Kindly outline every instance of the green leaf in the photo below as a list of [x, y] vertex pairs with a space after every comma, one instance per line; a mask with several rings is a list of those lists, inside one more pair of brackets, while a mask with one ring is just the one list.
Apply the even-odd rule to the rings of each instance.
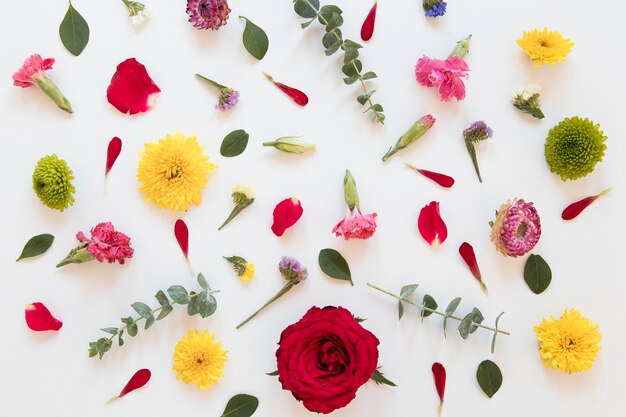
[[354, 84], [355, 82], [359, 80], [360, 77], [357, 73], [357, 75], [349, 77], [344, 77], [344, 83], [348, 85]]
[[[96, 353], [99, 354], [99, 358], [101, 359], [105, 353], [109, 351], [112, 345], [112, 341], [108, 339], [104, 338], [99, 338], [96, 342], [92, 342], [89, 344], [92, 349], [95, 349]], [[90, 357], [95, 355], [96, 354], [91, 354], [92, 352], [90, 348]]]
[[156, 319], [157, 321], [163, 319], [173, 311], [173, 307], [170, 305], [166, 305], [168, 306], [163, 306]]
[[221, 145], [220, 150], [221, 155], [225, 157], [232, 157], [237, 156], [244, 152], [246, 148], [248, 143], [249, 135], [245, 130], [240, 129], [231, 132], [224, 138]]
[[546, 290], [550, 284], [552, 277], [552, 273], [550, 268], [546, 261], [539, 255], [531, 254], [528, 258], [524, 270], [524, 278], [526, 283], [533, 293], [539, 294]]
[[351, 49], [347, 49], [345, 52], [344, 57], [344, 61], [343, 59], [344, 64], [349, 62], [355, 59], [359, 56], [358, 50], [353, 48]]
[[164, 306], [169, 306], [170, 304], [169, 300], [166, 295], [162, 290], [159, 290], [155, 296], [155, 297], [161, 306], [166, 307]]
[[337, 52], [339, 48], [341, 45], [341, 40], [337, 40], [335, 43], [330, 46], [324, 51], [326, 56], [330, 56]]
[[112, 327], [108, 327], [100, 329], [102, 331], [110, 334], [115, 335], [118, 333], [118, 328]]
[[131, 306], [140, 316], [147, 319], [151, 317], [153, 317], [152, 311], [150, 307], [144, 303], [140, 302], [136, 302], [131, 305]]
[[329, 23], [333, 17], [333, 15], [342, 15], [342, 10], [338, 7], [334, 5], [326, 5], [321, 8], [319, 12], [318, 19], [321, 23], [325, 25]]
[[197, 307], [198, 311], [202, 318], [207, 318], [215, 312], [217, 308], [217, 303], [216, 298], [204, 291], [196, 297], [195, 306]]
[[342, 70], [342, 71], [345, 75], [349, 77], [352, 76], [359, 75], [362, 68], [362, 64], [360, 60], [356, 59], [355, 59], [343, 65]]
[[202, 273], [199, 273], [197, 277], [198, 284], [204, 289], [206, 290], [210, 290], [210, 287], [207, 281]]
[[230, 399], [227, 404], [221, 417], [249, 417], [253, 415], [257, 409], [259, 404], [259, 400], [255, 397], [251, 395], [245, 394], [237, 394]]
[[88, 43], [90, 31], [87, 23], [77, 10], [73, 7], [70, 1], [68, 10], [59, 28], [59, 33], [62, 43], [69, 52], [75, 56], [79, 56]]
[[154, 316], [152, 316], [148, 318], [147, 317], [146, 322], [144, 328], [144, 329], [148, 329], [150, 327], [154, 324], [156, 320]]
[[[407, 298], [412, 294], [415, 292], [418, 287], [418, 284], [409, 284], [411, 285], [406, 285], [401, 288], [400, 294], [400, 298], [402, 299]], [[399, 320], [401, 319], [404, 313], [404, 308], [401, 300], [399, 300], [398, 303], [398, 312]]]
[[340, 253], [333, 249], [327, 248], [321, 250], [318, 257], [319, 265], [323, 272], [330, 277], [335, 279], [348, 281], [353, 285], [354, 285], [348, 263]]
[[329, 48], [334, 47], [338, 42], [337, 50], [341, 45], [342, 41], [341, 40], [341, 34], [342, 36], [340, 29], [336, 29], [332, 31], [325, 34], [324, 35], [322, 39], [322, 43], [324, 47], [328, 49]]
[[[421, 303], [426, 307], [435, 310], [437, 309], [438, 305], [432, 296], [425, 294], [423, 298], [423, 302]], [[422, 319], [431, 315], [433, 311], [429, 311], [422, 309], [421, 311], [421, 315]]]
[[469, 335], [475, 331], [479, 327], [475, 324], [480, 324], [484, 319], [481, 313], [477, 308], [473, 308], [472, 312], [467, 314], [463, 319], [459, 325], [458, 329], [460, 334], [463, 339], [467, 339]]
[[118, 346], [120, 347], [124, 345], [124, 341], [122, 337], [123, 333], [124, 333], [123, 330], [118, 334]]
[[330, 32], [336, 29], [342, 25], [344, 21], [342, 16], [340, 15], [342, 14], [333, 13], [327, 23], [326, 28], [325, 27], [326, 32]]
[[383, 105], [377, 104], [373, 104], [375, 105], [371, 106], [371, 109], [377, 112], [383, 112], [384, 110], [382, 106]]
[[271, 376], [278, 376], [279, 374], [278, 370], [272, 372], [266, 373], [266, 375]]
[[316, 18], [319, 10], [319, 0], [294, 0], [294, 11], [300, 16], [306, 18]]
[[446, 308], [445, 312], [446, 314], [444, 318], [443, 326], [444, 334], [444, 338], [446, 335], [446, 329], [447, 319], [452, 316], [455, 311], [458, 307], [461, 301], [461, 297], [455, 297], [449, 304]]
[[54, 240], [54, 236], [50, 234], [40, 234], [42, 235], [37, 235], [29, 239], [25, 245], [20, 255], [17, 260], [18, 261], [22, 259], [37, 256], [46, 252], [52, 244]]
[[491, 353], [493, 354], [495, 350], [496, 338], [496, 337], [498, 334], [498, 326], [499, 320], [504, 313], [505, 312], [501, 312], [497, 317], [495, 321], [495, 331], [493, 335], [491, 346]]
[[359, 49], [363, 46], [351, 40], [347, 39], [346, 39], [343, 44], [343, 49]]
[[179, 285], [172, 285], [167, 291], [169, 295], [175, 303], [183, 305], [189, 303], [189, 296], [186, 289]]
[[245, 20], [246, 24], [243, 34], [243, 42], [244, 46], [249, 53], [258, 60], [262, 60], [267, 52], [269, 45], [269, 40], [266, 34], [262, 29], [247, 18], [243, 16], [239, 16], [239, 18]]
[[301, 24], [301, 28], [304, 29], [311, 25], [316, 19], [314, 18], [306, 22], [302, 23]]
[[362, 105], [365, 105], [370, 98], [376, 91], [377, 90], [373, 90], [371, 91], [370, 91], [357, 97], [357, 101]]
[[393, 382], [387, 379], [383, 374], [383, 373], [376, 369], [370, 378], [373, 381], [378, 385], [382, 384], [391, 386], [396, 387], [397, 385]]
[[361, 79], [365, 81], [370, 79], [377, 78], [377, 76], [375, 72], [369, 71], [362, 75]]
[[126, 329], [129, 336], [134, 337], [136, 336], [138, 332], [138, 328], [136, 324], [132, 318], [128, 317], [127, 319], [122, 319], [122, 321], [126, 323], [127, 326]]
[[490, 398], [499, 390], [502, 384], [503, 378], [502, 374], [498, 366], [493, 362], [489, 360], [481, 362], [477, 370], [476, 377], [479, 384], [484, 393]]
[[196, 293], [192, 290], [189, 294], [189, 302], [187, 308], [187, 312], [189, 316], [194, 316], [192, 315], [198, 314], [197, 300], [198, 296], [194, 296]]

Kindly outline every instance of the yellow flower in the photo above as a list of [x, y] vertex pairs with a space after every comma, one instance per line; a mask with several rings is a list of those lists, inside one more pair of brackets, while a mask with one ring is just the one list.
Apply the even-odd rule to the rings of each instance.
[[250, 281], [254, 276], [255, 272], [255, 268], [254, 264], [250, 263], [245, 263], [243, 272], [239, 275], [239, 278], [243, 281]]
[[138, 189], [146, 194], [146, 201], [150, 201], [156, 204], [161, 208], [169, 208], [173, 210], [186, 210], [191, 203], [199, 205], [202, 201], [200, 191], [207, 185], [207, 175], [219, 167], [208, 161], [208, 157], [203, 154], [204, 147], [199, 145], [195, 136], [187, 137], [176, 131], [173, 135], [167, 134], [166, 138], [154, 143], [145, 143], [143, 152], [139, 152], [140, 158], [138, 169], [138, 181], [143, 184]]
[[534, 60], [534, 65], [539, 66], [544, 63], [553, 65], [560, 61], [565, 61], [566, 57], [574, 45], [572, 41], [563, 37], [558, 31], [549, 31], [546, 27], [541, 31], [535, 29], [530, 32], [524, 32], [522, 38], [517, 40], [518, 44], [530, 58]]
[[250, 186], [243, 184], [240, 183], [235, 186], [232, 191], [233, 198], [235, 201], [235, 203], [238, 203], [236, 194], [240, 194], [246, 198], [244, 199], [250, 200], [255, 198], [255, 195], [253, 190]]
[[214, 335], [205, 331], [201, 333], [189, 330], [187, 335], [182, 338], [175, 347], [174, 356], [174, 367], [171, 369], [177, 373], [176, 377], [186, 383], [192, 383], [197, 385], [200, 389], [204, 390], [217, 382], [219, 378], [223, 376], [223, 371], [224, 365], [227, 359], [227, 351], [221, 349], [221, 342], [214, 342]]
[[558, 321], [551, 316], [549, 321], [544, 318], [542, 324], [533, 328], [540, 343], [540, 355], [545, 361], [545, 366], [568, 373], [584, 371], [590, 369], [600, 348], [598, 344], [601, 340], [601, 334], [598, 330], [599, 325], [582, 316], [580, 312], [574, 309], [566, 310]]

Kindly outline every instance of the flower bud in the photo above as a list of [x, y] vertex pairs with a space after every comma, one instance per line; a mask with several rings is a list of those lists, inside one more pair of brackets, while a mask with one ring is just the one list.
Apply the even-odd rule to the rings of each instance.
[[470, 34], [465, 38], [457, 42], [457, 44], [449, 56], [450, 57], [455, 56], [459, 56], [462, 60], [466, 56], [469, 51], [472, 35]]
[[346, 170], [344, 181], [344, 193], [345, 201], [351, 212], [355, 207], [359, 210], [359, 198], [356, 183], [354, 178], [349, 170]]
[[299, 139], [301, 137], [282, 137], [272, 141], [263, 143], [263, 146], [272, 146], [277, 149], [284, 152], [301, 154], [307, 151], [316, 149], [316, 145]]
[[432, 115], [429, 114], [424, 116], [414, 123], [406, 133], [400, 137], [394, 146], [389, 149], [387, 153], [383, 156], [382, 161], [385, 161], [399, 150], [403, 149], [410, 145], [425, 134], [434, 124], [436, 120]]

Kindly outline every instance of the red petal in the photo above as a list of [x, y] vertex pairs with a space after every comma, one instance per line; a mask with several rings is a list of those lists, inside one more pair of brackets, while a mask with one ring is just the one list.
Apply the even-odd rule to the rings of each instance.
[[175, 236], [184, 255], [186, 259], [188, 255], [188, 242], [189, 234], [188, 229], [186, 224], [182, 219], [178, 219], [175, 224], [174, 230]]
[[487, 288], [483, 281], [475, 255], [473, 248], [469, 243], [463, 242], [459, 248], [459, 252], [461, 256], [469, 268], [474, 277], [478, 280], [482, 287], [484, 291], [487, 291]]
[[445, 241], [447, 237], [447, 228], [439, 212], [439, 203], [434, 201], [421, 209], [418, 219], [418, 228], [421, 235], [431, 246], [437, 246]]
[[135, 373], [120, 393], [118, 397], [120, 398], [133, 391], [144, 386], [151, 378], [151, 371], [148, 369], [141, 369]]
[[107, 156], [105, 174], [107, 176], [111, 169], [121, 152], [122, 147], [122, 143], [121, 139], [117, 137], [113, 137], [109, 143], [107, 150]]
[[562, 215], [562, 220], [571, 220], [578, 216], [581, 212], [597, 199], [605, 195], [612, 190], [610, 188], [603, 191], [599, 194], [594, 196], [587, 197], [583, 199], [573, 203], [569, 205], [563, 210]]
[[38, 331], [47, 331], [52, 330], [57, 331], [61, 328], [63, 323], [52, 316], [49, 310], [40, 302], [36, 302], [26, 306], [25, 311], [25, 317], [27, 325], [31, 330]]
[[439, 185], [443, 187], [448, 188], [452, 187], [455, 181], [452, 177], [443, 174], [422, 169], [416, 169], [420, 174], [431, 180], [435, 182]]
[[157, 93], [161, 91], [148, 74], [145, 67], [134, 58], [129, 58], [118, 65], [116, 73], [112, 77], [111, 82], [107, 90], [107, 98], [110, 103], [122, 113], [134, 114], [144, 112], [150, 110], [156, 98]]
[[273, 212], [273, 223], [271, 229], [276, 236], [282, 236], [286, 229], [295, 224], [303, 214], [303, 209], [299, 200], [293, 197], [284, 200], [277, 204]]
[[369, 41], [373, 34], [375, 23], [377, 7], [377, 0], [375, 0], [374, 4], [370, 10], [362, 26], [361, 31], [361, 37], [363, 41]]
[[306, 106], [309, 101], [308, 96], [303, 92], [295, 88], [291, 87], [279, 82], [276, 82], [268, 73], [264, 73], [267, 79], [287, 95], [297, 104], [301, 106]]
[[432, 371], [434, 379], [436, 389], [440, 399], [440, 409], [439, 413], [441, 414], [441, 407], [443, 404], [445, 391], [446, 379], [446, 372], [444, 366], [437, 362], [432, 365]]

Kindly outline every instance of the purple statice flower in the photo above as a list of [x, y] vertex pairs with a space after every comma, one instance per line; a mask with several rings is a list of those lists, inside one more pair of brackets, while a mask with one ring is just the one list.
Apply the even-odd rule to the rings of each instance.
[[281, 274], [286, 280], [291, 281], [295, 281], [300, 282], [308, 277], [308, 272], [306, 268], [296, 259], [292, 257], [287, 256], [283, 256], [279, 263], [279, 269]]
[[493, 136], [493, 130], [483, 121], [477, 121], [472, 123], [468, 128], [463, 131], [463, 134], [466, 142], [474, 143], [488, 139]]
[[225, 111], [234, 107], [238, 102], [239, 96], [239, 92], [230, 88], [220, 89], [220, 94], [218, 98], [218, 102], [215, 106], [215, 109], [222, 110], [220, 111]]
[[433, 17], [442, 16], [446, 13], [446, 9], [447, 3], [441, 0], [423, 0], [423, 7], [425, 12], [425, 16], [429, 17]]
[[491, 239], [498, 251], [504, 255], [514, 257], [521, 256], [532, 250], [538, 241], [541, 235], [541, 227], [539, 215], [536, 209], [531, 202], [526, 202], [522, 199], [514, 199], [513, 202], [509, 201], [502, 205], [498, 211], [494, 222], [492, 226]]

